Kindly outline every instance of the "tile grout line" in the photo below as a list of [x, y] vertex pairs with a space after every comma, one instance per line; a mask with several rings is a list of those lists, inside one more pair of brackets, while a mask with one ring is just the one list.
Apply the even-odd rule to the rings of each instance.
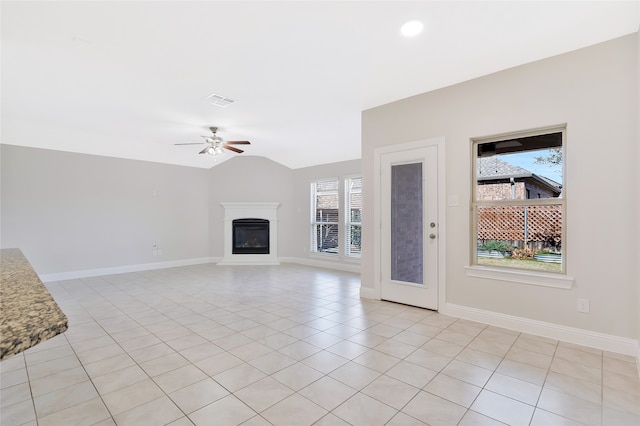
[[[80, 325], [86, 325], [86, 329], [72, 336], [77, 345], [82, 343], [86, 351], [100, 350], [105, 347], [100, 339], [91, 343], [91, 328], [96, 326], [96, 332], [101, 329], [117, 347], [133, 361], [135, 366], [141, 369], [147, 379], [160, 389], [162, 395], [149, 401], [127, 409], [126, 412], [166, 396], [170, 402], [178, 408], [184, 419], [191, 421], [189, 416], [182, 407], [178, 405], [160, 385], [158, 379], [161, 375], [172, 372], [185, 366], [175, 367], [170, 363], [171, 369], [167, 371], [152, 377], [142, 368], [141, 363], [131, 357], [130, 352], [124, 349], [122, 343], [134, 340], [137, 337], [122, 339], [128, 334], [122, 334], [120, 339], [116, 340], [108, 330], [114, 330], [112, 334], [134, 330], [143, 331], [171, 349], [171, 354], [178, 354], [181, 360], [187, 362], [186, 366], [193, 366], [207, 378], [216, 383], [230, 395], [237, 399], [254, 414], [251, 418], [257, 417], [268, 422], [263, 413], [293, 395], [297, 395], [310, 401], [316, 406], [326, 412], [320, 419], [332, 414], [348, 423], [348, 421], [334, 413], [337, 409], [345, 404], [356, 395], [365, 396], [393, 410], [395, 414], [389, 419], [389, 423], [401, 413], [405, 416], [416, 418], [403, 411], [422, 392], [431, 393], [424, 389], [437, 377], [441, 375], [475, 386], [470, 380], [477, 382], [473, 377], [452, 372], [455, 376], [451, 376], [444, 372], [455, 360], [475, 368], [490, 369], [458, 358], [462, 352], [470, 348], [473, 343], [481, 338], [483, 332], [490, 330], [497, 333], [503, 331], [496, 327], [494, 331], [491, 325], [477, 323], [483, 326], [475, 335], [466, 334], [472, 339], [463, 345], [459, 345], [455, 335], [450, 335], [448, 340], [444, 339], [448, 336], [437, 337], [448, 330], [456, 333], [460, 332], [450, 329], [456, 324], [465, 321], [452, 317], [446, 317], [454, 320], [441, 329], [441, 325], [437, 326], [439, 330], [434, 336], [422, 335], [427, 341], [417, 346], [394, 338], [404, 332], [408, 332], [412, 326], [423, 323], [430, 315], [442, 315], [436, 312], [419, 319], [410, 318], [411, 308], [401, 310], [387, 309], [388, 304], [372, 303], [368, 305], [361, 301], [358, 311], [356, 303], [342, 303], [336, 295], [342, 292], [336, 289], [341, 285], [337, 279], [328, 280], [329, 286], [322, 291], [322, 295], [318, 295], [318, 288], [323, 288], [324, 282], [320, 286], [304, 275], [298, 277], [291, 274], [286, 278], [273, 280], [276, 284], [276, 292], [272, 295], [267, 291], [260, 290], [255, 286], [250, 287], [249, 291], [235, 297], [230, 292], [234, 290], [225, 283], [221, 292], [217, 293], [210, 290], [206, 287], [217, 279], [208, 275], [211, 271], [207, 269], [207, 275], [192, 273], [177, 274], [166, 277], [156, 274], [138, 274], [134, 276], [123, 274], [126, 281], [110, 280], [98, 276], [100, 282], [79, 280], [84, 289], [72, 291], [61, 285], [68, 298], [69, 304], [74, 303], [78, 308], [73, 318], [79, 318]], [[264, 336], [260, 339], [258, 333], [247, 335], [243, 334], [248, 330], [259, 327], [266, 327], [295, 339], [295, 343], [302, 342], [315, 347], [318, 351], [299, 359], [296, 356], [294, 365], [299, 364], [319, 372], [320, 376], [297, 391], [284, 383], [278, 382], [292, 391], [291, 395], [259, 411], [255, 410], [236, 394], [241, 390], [251, 386], [261, 380], [247, 384], [234, 392], [214, 379], [215, 375], [231, 369], [226, 369], [212, 376], [193, 362], [182, 352], [198, 345], [182, 347], [185, 342], [178, 343], [179, 350], [169, 343], [190, 335], [198, 336], [204, 340], [203, 344], [211, 344], [217, 346], [214, 339], [212, 340], [189, 326], [196, 323], [189, 321], [190, 316], [204, 318], [216, 324], [215, 328], [224, 327], [232, 331], [232, 335], [242, 335], [250, 342], [246, 344], [260, 343]], [[461, 348], [453, 356], [443, 355], [450, 359], [437, 371], [424, 367], [428, 370], [433, 371], [434, 375], [401, 407], [397, 409], [374, 396], [368, 394], [363, 390], [382, 377], [398, 380], [405, 385], [415, 387], [411, 384], [388, 375], [389, 371], [402, 362], [411, 363], [406, 359], [431, 341], [437, 341], [452, 345], [457, 345]], [[359, 389], [354, 389], [355, 393], [330, 410], [326, 409], [315, 402], [300, 394], [302, 390], [324, 378], [331, 378], [331, 374], [342, 366], [356, 359], [365, 353], [374, 352], [385, 356], [397, 358], [399, 361], [383, 371], [374, 370], [377, 374], [376, 378], [366, 384]], [[561, 347], [582, 352], [580, 348], [575, 348], [556, 340], [550, 358], [550, 362], [546, 369], [535, 403], [530, 404], [514, 397], [495, 392], [496, 394], [517, 402], [534, 407], [528, 425], [534, 425], [534, 417], [546, 386], [550, 381], [550, 377], [554, 360], [562, 358], [567, 355], [563, 351], [560, 357], [559, 352]], [[488, 384], [496, 375], [498, 369], [508, 360], [509, 353], [516, 348], [520, 339], [524, 337], [524, 333], [502, 333], [515, 337], [490, 373], [477, 394], [465, 409], [459, 421], [460, 423], [470, 413], [472, 406], [484, 390], [495, 393], [487, 388]], [[255, 320], [256, 315], [245, 315], [256, 309], [263, 314], [272, 314], [282, 308], [288, 313], [283, 316], [273, 314], [280, 318], [274, 322], [283, 320], [282, 325], [287, 325], [287, 319], [292, 324], [287, 328], [272, 328], [260, 321], [256, 321], [257, 326], [246, 329], [240, 323], [235, 327], [228, 326], [248, 320]], [[326, 372], [315, 369], [323, 364], [308, 363], [303, 362], [315, 355], [325, 353], [346, 359], [345, 363]], [[87, 369], [87, 365], [118, 355], [113, 355], [85, 364], [80, 359], [78, 350], [69, 339], [69, 335], [65, 335], [66, 344], [71, 348], [75, 357], [82, 367], [111, 419], [115, 421], [113, 414], [107, 405]], [[346, 342], [361, 346], [366, 350], [362, 353], [351, 358], [329, 350], [331, 347]], [[604, 354], [600, 352], [600, 399], [600, 423], [605, 424], [604, 395], [605, 358]], [[373, 346], [363, 345], [350, 339], [364, 331], [384, 339]], [[22, 354], [32, 407], [36, 418], [35, 423], [40, 425], [40, 420], [37, 415], [29, 366], [26, 356]], [[162, 316], [162, 319], [143, 325], [140, 321], [146, 322], [142, 316], [134, 315], [138, 302], [143, 310], [148, 309]], [[320, 341], [313, 343], [306, 339], [322, 333], [336, 337], [339, 341], [326, 345], [316, 346]], [[324, 319], [337, 323], [330, 328], [335, 328], [334, 333], [306, 325], [317, 319]], [[518, 355], [513, 361], [523, 359], [522, 364], [533, 367], [541, 364], [534, 359], [527, 363], [528, 357], [523, 358], [519, 355], [528, 355], [519, 351], [514, 355]], [[377, 331], [384, 334], [378, 334], [369, 330], [379, 325], [384, 325], [400, 330], [391, 335], [383, 328]], [[227, 321], [219, 323], [215, 320], [216, 316], [211, 316], [215, 310], [224, 310]], [[221, 354], [236, 355], [231, 351], [244, 345], [240, 344], [226, 349], [220, 346]], [[158, 299], [144, 300], [144, 294], [152, 294], [156, 290], [163, 295]], [[591, 366], [593, 360], [590, 355], [588, 358], [579, 358], [580, 365]], [[281, 291], [289, 285], [300, 284], [296, 291], [289, 293]], [[210, 302], [209, 296], [221, 297], [223, 302], [219, 305]], [[256, 368], [251, 364], [251, 360], [243, 356], [240, 364]], [[283, 367], [274, 372], [268, 373], [257, 368], [268, 378], [288, 367]], [[184, 336], [175, 337], [178, 328], [183, 328], [189, 332]], [[271, 352], [287, 356], [277, 348], [267, 345]], [[377, 349], [388, 342], [391, 346], [394, 341], [402, 344], [396, 347], [389, 346], [385, 348]], [[199, 297], [207, 301], [202, 306], [193, 304]], [[528, 383], [532, 382], [507, 373], [508, 377]], [[444, 345], [436, 347], [448, 352], [454, 348]], [[300, 304], [300, 309], [291, 309], [286, 307], [290, 304]], [[412, 346], [411, 351], [405, 354], [402, 345]], [[256, 272], [252, 270], [251, 275], [247, 280], [253, 280], [257, 279]], [[481, 353], [496, 356], [496, 354], [479, 349], [473, 349]], [[396, 326], [403, 323], [395, 320], [411, 321], [410, 325]], [[309, 327], [315, 331], [307, 336], [307, 330], [299, 327]], [[521, 349], [532, 355], [539, 352], [528, 349]], [[213, 401], [191, 412], [195, 412], [216, 402]], [[119, 318], [131, 321], [133, 325], [129, 327], [126, 321], [119, 322]], [[359, 331], [354, 334], [348, 334], [349, 327]], [[186, 291], [180, 293], [183, 277], [185, 281], [184, 287]], [[434, 394], [439, 397], [454, 404], [461, 405], [444, 397]], [[577, 421], [552, 412], [551, 414], [573, 421]], [[531, 369], [531, 374], [535, 373], [535, 379], [539, 380], [540, 375]], [[192, 384], [179, 386], [181, 387], [173, 392], [186, 388]], [[354, 326], [356, 319], [360, 319], [360, 326]], [[572, 379], [574, 373], [568, 372], [567, 378]], [[355, 296], [348, 295], [343, 297], [356, 300]], [[417, 342], [407, 335], [407, 341]], [[569, 353], [571, 359], [577, 359], [574, 354]], [[167, 355], [161, 355], [150, 360], [159, 359]], [[161, 326], [166, 320], [168, 328]], [[100, 344], [97, 348], [91, 348], [93, 344]], [[88, 359], [93, 359], [95, 354], [90, 354]], [[315, 319], [309, 319], [312, 311]], [[497, 336], [497, 344], [503, 339]], [[177, 300], [171, 300], [171, 295], [175, 296]], [[357, 363], [367, 369], [366, 364]], [[494, 349], [491, 345], [484, 349]], [[169, 336], [168, 340], [160, 335]], [[574, 393], [565, 393], [570, 397]], [[375, 317], [373, 322], [368, 317]], [[492, 343], [490, 338], [486, 344]], [[530, 372], [526, 368], [523, 373]], [[464, 377], [468, 379], [460, 379], [456, 377]], [[445, 323], [438, 320], [437, 324]], [[241, 331], [235, 330], [242, 326]], [[77, 312], [80, 317], [74, 317]], [[339, 381], [346, 386], [351, 387], [347, 384]], [[166, 306], [168, 310], [161, 310]], [[301, 328], [294, 332], [294, 328]], [[122, 326], [127, 326], [121, 331]], [[520, 371], [515, 369], [513, 373]], [[469, 370], [469, 374], [475, 373]], [[262, 303], [257, 302], [261, 299]]]

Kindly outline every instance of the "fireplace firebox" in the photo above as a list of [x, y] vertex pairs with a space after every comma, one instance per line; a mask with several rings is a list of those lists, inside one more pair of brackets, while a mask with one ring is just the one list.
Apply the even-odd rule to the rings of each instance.
[[269, 254], [269, 244], [270, 240], [269, 233], [269, 220], [253, 218], [246, 218], [242, 219], [236, 219], [232, 221], [232, 254]]
[[[277, 211], [280, 203], [276, 202], [222, 202], [221, 204], [224, 209], [224, 257], [216, 264], [221, 265], [279, 265], [278, 252], [278, 218]], [[247, 239], [235, 231], [233, 222], [247, 218], [258, 218], [263, 222], [268, 221], [268, 234], [263, 232], [263, 247], [256, 253], [255, 247], [240, 251], [236, 249], [238, 237]]]

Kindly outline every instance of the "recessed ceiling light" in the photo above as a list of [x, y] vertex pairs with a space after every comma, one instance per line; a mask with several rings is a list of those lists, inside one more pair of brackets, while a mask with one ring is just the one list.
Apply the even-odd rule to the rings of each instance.
[[408, 37], [412, 37], [417, 35], [422, 32], [424, 26], [422, 22], [418, 20], [408, 20], [401, 28], [401, 32], [404, 36]]

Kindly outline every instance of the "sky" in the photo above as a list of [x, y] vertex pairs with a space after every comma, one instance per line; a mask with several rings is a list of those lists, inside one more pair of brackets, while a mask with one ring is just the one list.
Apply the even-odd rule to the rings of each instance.
[[541, 151], [531, 151], [505, 155], [499, 155], [500, 159], [506, 162], [526, 169], [538, 175], [543, 176], [561, 184], [563, 183], [562, 174], [562, 166], [552, 166], [548, 164], [535, 164], [535, 157], [546, 157], [549, 150], [543, 150]]

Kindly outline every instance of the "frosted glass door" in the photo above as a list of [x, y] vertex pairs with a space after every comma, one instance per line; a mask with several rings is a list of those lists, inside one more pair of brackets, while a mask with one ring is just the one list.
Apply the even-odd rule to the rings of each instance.
[[433, 309], [438, 309], [438, 261], [439, 251], [438, 226], [438, 146], [427, 147], [382, 154], [380, 158], [381, 178], [380, 182], [381, 250], [381, 295], [382, 299]]
[[422, 163], [391, 165], [391, 280], [400, 281], [418, 284], [423, 284], [423, 272], [424, 266], [423, 257], [423, 188]]

